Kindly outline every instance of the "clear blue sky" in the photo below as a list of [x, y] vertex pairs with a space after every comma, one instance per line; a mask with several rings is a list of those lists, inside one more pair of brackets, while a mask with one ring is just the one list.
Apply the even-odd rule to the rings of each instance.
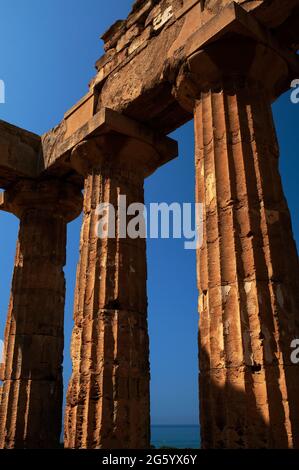
[[[93, 64], [102, 54], [102, 44], [99, 37], [116, 19], [125, 18], [133, 0], [1, 0], [0, 21], [0, 78], [6, 83], [6, 105], [0, 104], [0, 118], [39, 134], [48, 130], [61, 120], [65, 111], [87, 92], [87, 84], [94, 74]], [[198, 424], [197, 352], [197, 299], [195, 263], [195, 252], [184, 250], [183, 240], [148, 240], [148, 281], [152, 382], [152, 424]], [[194, 202], [193, 137], [193, 125], [190, 123], [173, 134], [180, 144], [180, 158], [157, 171], [146, 183], [146, 200], [156, 202]], [[298, 155], [299, 105], [291, 104], [288, 92], [274, 106], [275, 119], [281, 146], [281, 169], [286, 193], [292, 214], [295, 237], [299, 239], [297, 180], [299, 166]], [[2, 338], [8, 302], [18, 223], [17, 218], [0, 212], [0, 338]], [[73, 294], [79, 242], [80, 218], [68, 227], [68, 256], [66, 269], [67, 287], [67, 297], [65, 315], [66, 342], [65, 353], [65, 382], [69, 379], [71, 369], [69, 346], [72, 323]]]

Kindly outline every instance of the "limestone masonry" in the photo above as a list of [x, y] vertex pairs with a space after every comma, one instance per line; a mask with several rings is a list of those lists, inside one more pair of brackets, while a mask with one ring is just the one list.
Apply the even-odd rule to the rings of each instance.
[[59, 446], [62, 417], [62, 367], [64, 343], [63, 325], [65, 290], [64, 272], [67, 224], [83, 212], [83, 219], [74, 308], [74, 325], [71, 348], [73, 371], [68, 387], [64, 426], [65, 448], [150, 448], [150, 377], [146, 282], [147, 276], [145, 239], [97, 239], [95, 228], [98, 220], [96, 208], [99, 203], [117, 204], [118, 194], [126, 194], [128, 202], [144, 202], [144, 179], [178, 155], [177, 143], [166, 135], [194, 117], [195, 129], [196, 200], [204, 205], [204, 243], [198, 251], [200, 397], [202, 448], [299, 448], [299, 365], [292, 364], [290, 345], [294, 338], [299, 338], [299, 266], [290, 217], [279, 174], [279, 149], [270, 106], [299, 76], [299, 0], [200, 0], [136, 0], [127, 19], [118, 21], [102, 36], [105, 54], [96, 62], [96, 73], [87, 93], [64, 117], [57, 127], [40, 137], [0, 120], [0, 187], [5, 190], [0, 196], [0, 208], [18, 215], [20, 223], [10, 301], [5, 332], [4, 363], [0, 370], [0, 448], [54, 448]]

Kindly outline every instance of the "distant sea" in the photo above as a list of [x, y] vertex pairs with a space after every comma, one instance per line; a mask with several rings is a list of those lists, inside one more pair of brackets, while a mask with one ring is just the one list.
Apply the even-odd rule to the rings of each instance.
[[200, 446], [200, 427], [196, 425], [171, 425], [173, 426], [165, 425], [155, 425], [151, 427], [152, 438], [151, 440], [152, 445], [156, 448], [167, 447], [167, 448], [190, 449], [198, 449]]

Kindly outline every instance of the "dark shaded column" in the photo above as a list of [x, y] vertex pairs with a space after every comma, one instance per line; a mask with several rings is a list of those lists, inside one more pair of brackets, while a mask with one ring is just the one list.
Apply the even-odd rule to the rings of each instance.
[[271, 110], [271, 101], [279, 94], [288, 75], [286, 64], [271, 50], [248, 39], [237, 36], [217, 42], [191, 57], [178, 82], [178, 94], [186, 106], [192, 106], [194, 110], [196, 149], [196, 199], [204, 205], [204, 243], [198, 251], [198, 286], [201, 294], [199, 302], [200, 322], [199, 342], [200, 356], [200, 395], [202, 444], [204, 448], [286, 448], [299, 447], [299, 366], [291, 363], [291, 341], [299, 336], [299, 271], [297, 251], [293, 237], [289, 211], [282, 187], [279, 171], [279, 152]]
[[1, 208], [20, 217], [20, 224], [15, 261], [10, 302], [5, 332], [4, 366], [1, 372], [3, 382], [0, 409], [0, 448], [54, 448], [59, 446], [61, 429], [63, 385], [62, 381], [64, 305], [65, 297], [65, 281], [63, 269], [66, 259], [66, 224], [79, 215], [82, 208], [82, 198], [80, 189], [64, 181], [49, 180], [40, 182], [22, 181], [6, 191]]

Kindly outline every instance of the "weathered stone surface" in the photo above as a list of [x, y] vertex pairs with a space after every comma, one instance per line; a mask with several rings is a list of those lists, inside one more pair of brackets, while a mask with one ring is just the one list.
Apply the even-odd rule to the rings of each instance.
[[[291, 79], [299, 75], [298, 57], [290, 52], [289, 45], [296, 42], [296, 28], [292, 28], [290, 20], [296, 12], [296, 3], [292, 0], [284, 4], [280, 23], [267, 2], [230, 2], [226, 1], [207, 3], [191, 0], [183, 2], [155, 2], [150, 9], [147, 2], [140, 3], [134, 10], [133, 15], [126, 21], [104, 36], [106, 42], [112, 41], [112, 46], [97, 63], [98, 74], [90, 84], [90, 89], [95, 95], [95, 113], [106, 107], [126, 115], [164, 134], [169, 133], [192, 118], [192, 114], [179, 105], [172, 93], [180, 67], [192, 54], [210, 42], [229, 32], [238, 32], [246, 36], [253, 36], [263, 43], [280, 50], [290, 61], [290, 76], [277, 92], [277, 96], [288, 87]], [[286, 42], [278, 42], [274, 31], [270, 34], [268, 27], [274, 25]], [[154, 22], [158, 23], [158, 18], [167, 18], [169, 14], [168, 19], [158, 31], [154, 31]], [[121, 38], [127, 38], [128, 31], [133, 31], [135, 24], [140, 32], [137, 36], [133, 35], [129, 40]], [[145, 13], [134, 23], [132, 19], [144, 7]], [[61, 137], [65, 138], [66, 126], [63, 121], [60, 128]], [[116, 45], [120, 41], [124, 41], [127, 45], [117, 52]], [[44, 141], [52, 138], [50, 132], [44, 136]], [[46, 163], [51, 166], [56, 164], [55, 160], [51, 160]], [[286, 24], [290, 25], [286, 34]], [[116, 34], [118, 38], [112, 40]]]
[[41, 139], [39, 135], [34, 134], [0, 120], [0, 187], [5, 188], [10, 184], [16, 181], [21, 177], [36, 177], [43, 168], [43, 162], [41, 152]]
[[[195, 116], [197, 199], [204, 204], [204, 243], [198, 254], [199, 309], [200, 313], [201, 424], [204, 447], [294, 447], [299, 448], [299, 388], [298, 367], [290, 362], [290, 341], [299, 335], [298, 319], [299, 287], [298, 257], [278, 170], [278, 150], [270, 105], [299, 74], [297, 50], [299, 42], [299, 0], [257, 0], [136, 0], [128, 19], [118, 21], [103, 35], [105, 55], [96, 62], [97, 74], [90, 84], [90, 91], [64, 117], [59, 126], [40, 137], [0, 121], [0, 186], [10, 190], [0, 197], [0, 209], [14, 211], [21, 219], [15, 270], [5, 338], [6, 361], [0, 372], [5, 384], [0, 389], [0, 447], [52, 447], [58, 444], [61, 412], [61, 375], [64, 284], [63, 272], [66, 224], [79, 210], [67, 196], [70, 183], [84, 189], [84, 212], [75, 302], [75, 324], [72, 343], [73, 373], [68, 392], [65, 427], [65, 446], [82, 448], [147, 447], [149, 443], [149, 373], [146, 310], [146, 266], [144, 241], [123, 239], [118, 232], [115, 240], [97, 239], [95, 232], [98, 221], [97, 204], [103, 202], [116, 204], [120, 193], [126, 194], [129, 202], [143, 202], [143, 179], [176, 155], [176, 144], [163, 136]], [[67, 176], [68, 182], [61, 193], [56, 186], [40, 185], [40, 178], [61, 178]]]
[[[172, 139], [160, 135], [155, 133], [150, 129], [112, 110], [103, 108], [92, 117], [81, 127], [74, 132], [67, 139], [65, 132], [61, 129], [57, 128], [52, 135], [48, 134], [43, 138], [43, 151], [44, 161], [47, 162], [47, 166], [52, 166], [52, 162], [59, 162], [61, 167], [65, 164], [65, 171], [69, 173], [71, 169], [70, 160], [70, 152], [79, 144], [89, 139], [109, 133], [117, 133], [127, 137], [132, 137], [154, 146], [157, 150], [159, 154], [159, 166], [161, 166], [177, 156], [178, 152], [177, 142]], [[156, 167], [156, 163], [154, 160], [152, 164], [154, 170]]]
[[58, 447], [60, 442], [63, 386], [62, 381], [64, 301], [65, 293], [65, 283], [63, 269], [65, 262], [66, 238], [66, 224], [81, 212], [81, 191], [66, 182], [46, 181], [37, 183], [27, 180], [13, 186], [2, 196], [1, 209], [12, 212], [20, 218], [20, 224], [10, 302], [5, 332], [4, 357], [5, 361], [0, 378], [3, 382], [0, 406], [0, 448], [51, 448]]
[[[103, 105], [121, 112], [125, 112], [133, 118], [139, 120], [166, 132], [173, 130], [192, 117], [182, 109], [178, 107], [171, 96], [171, 90], [174, 78], [181, 63], [188, 58], [188, 50], [186, 46], [199, 47], [198, 39], [205, 34], [205, 27], [211, 20], [221, 16], [226, 7], [233, 6], [233, 2], [227, 0], [203, 1], [186, 0], [184, 1], [161, 1], [148, 12], [148, 16], [144, 20], [144, 27], [152, 26], [152, 31], [147, 40], [146, 45], [143, 41], [140, 50], [132, 48], [135, 54], [130, 54], [130, 44], [127, 52], [120, 56], [115, 52], [114, 57], [110, 56], [110, 63], [109, 68], [99, 68], [97, 77], [91, 83], [91, 88], [98, 87], [100, 91], [98, 109]], [[285, 46], [295, 45], [298, 40], [298, 34], [296, 26], [291, 27], [289, 19], [293, 17], [298, 7], [298, 0], [292, 0], [274, 5], [277, 2], [259, 1], [248, 1], [240, 0], [234, 4], [241, 7], [244, 12], [249, 12], [252, 19], [256, 18], [266, 29], [271, 28], [284, 29]], [[156, 34], [154, 25], [158, 25], [163, 17], [162, 28]], [[288, 23], [290, 32], [286, 35], [284, 23]], [[143, 2], [139, 8], [147, 3]], [[126, 79], [130, 75], [130, 82]], [[154, 99], [154, 106], [150, 105]], [[163, 82], [165, 87], [160, 88]], [[198, 36], [193, 36], [196, 31]], [[155, 99], [158, 93], [159, 99]]]
[[[93, 114], [106, 107], [122, 113], [159, 131], [164, 134], [174, 130], [193, 116], [179, 105], [172, 94], [172, 89], [181, 65], [194, 52], [210, 40], [215, 39], [216, 27], [221, 31], [221, 18], [225, 18], [227, 7], [243, 13], [243, 26], [249, 22], [251, 30], [254, 18], [258, 20], [254, 29], [257, 34], [257, 24], [263, 29], [266, 42], [274, 38], [279, 39], [279, 48], [286, 50], [291, 61], [290, 47], [295, 51], [299, 42], [297, 23], [299, 12], [298, 0], [287, 0], [283, 2], [263, 0], [253, 1], [241, 0], [234, 2], [227, 0], [149, 0], [136, 3], [127, 19], [116, 22], [103, 36], [107, 53], [97, 63], [98, 73], [90, 85], [90, 93], [67, 114], [61, 124], [42, 137], [42, 150], [36, 158], [40, 161], [36, 171], [40, 172], [44, 167], [61, 175], [67, 168], [63, 161], [47, 160], [49, 148], [57, 146], [57, 140], [65, 140], [82, 125], [86, 124]], [[17, 172], [24, 169], [24, 160], [13, 167]], [[0, 184], [2, 171], [5, 180], [11, 176], [2, 169], [0, 173]], [[117, 42], [126, 46], [117, 49]], [[153, 28], [159, 24], [163, 26], [157, 30]], [[298, 58], [294, 55], [292, 60], [298, 62]], [[29, 170], [26, 163], [26, 177]], [[294, 76], [299, 75], [296, 69]], [[244, 34], [253, 34], [248, 31]], [[136, 36], [137, 29], [140, 33]]]
[[130, 201], [143, 201], [142, 182], [139, 190], [129, 189], [132, 183], [114, 171], [103, 176], [100, 171], [95, 171], [86, 180], [85, 189], [84, 219], [81, 236], [80, 261], [78, 269], [74, 317], [75, 325], [73, 333], [71, 352], [73, 363], [73, 372], [67, 395], [67, 404], [65, 420], [65, 447], [70, 448], [133, 448], [148, 447], [150, 442], [149, 387], [149, 358], [147, 324], [146, 269], [145, 244], [144, 240], [98, 240], [96, 230], [98, 219], [96, 208], [99, 203], [107, 202], [116, 204], [119, 192], [126, 195]]
[[179, 81], [178, 96], [186, 106], [194, 105], [196, 144], [196, 200], [204, 204], [204, 242], [198, 253], [198, 286], [201, 293], [199, 303], [200, 397], [202, 424], [202, 445], [206, 448], [299, 448], [299, 366], [291, 363], [291, 341], [299, 336], [299, 268], [297, 250], [293, 238], [289, 212], [282, 188], [278, 165], [279, 152], [271, 110], [273, 91], [288, 70], [280, 56], [251, 40], [233, 37], [215, 43], [191, 58]]
[[[56, 180], [52, 183], [21, 180], [0, 197], [0, 209], [15, 213], [21, 219], [18, 250], [5, 338], [5, 366], [0, 370], [4, 383], [1, 389], [0, 416], [0, 446], [4, 448], [54, 447], [59, 444], [60, 430], [62, 385], [61, 370], [63, 344], [64, 266], [66, 222], [79, 214], [80, 186], [76, 189], [77, 196], [69, 190], [75, 186]], [[118, 300], [121, 306], [114, 302], [113, 281], [99, 310], [90, 311], [98, 320], [94, 327], [101, 325], [107, 345], [103, 351], [96, 351], [93, 360], [100, 363], [107, 361], [111, 341], [115, 339], [118, 353], [113, 359], [113, 370], [108, 367], [104, 375], [98, 368], [96, 376], [91, 368], [91, 379], [103, 381], [106, 397], [95, 410], [94, 420], [104, 415], [102, 428], [94, 431], [90, 419], [83, 425], [80, 420], [80, 411], [71, 406], [73, 428], [66, 427], [66, 446], [72, 447], [72, 435], [80, 447], [117, 447], [145, 447], [149, 445], [149, 387], [148, 344], [146, 312], [146, 265], [144, 240], [137, 240], [131, 243], [111, 240], [108, 263], [99, 268], [103, 271], [115, 270], [113, 252], [119, 255]], [[43, 140], [45, 162], [58, 154], [65, 158], [64, 164], [72, 180], [71, 170], [85, 177], [85, 207], [89, 207], [96, 195], [104, 203], [106, 196], [99, 189], [104, 188], [113, 203], [121, 190], [128, 196], [128, 202], [143, 201], [143, 180], [158, 167], [177, 156], [177, 143], [171, 139], [156, 135], [149, 129], [106, 108], [90, 119], [88, 123], [76, 130], [76, 120], [81, 123], [80, 104], [66, 116], [66, 123], [69, 116], [78, 113], [78, 118], [72, 120], [73, 134], [65, 139], [58, 127], [53, 135]], [[117, 418], [113, 418], [114, 434], [111, 430], [111, 387], [106, 391], [106, 376], [109, 372], [116, 383], [114, 390], [119, 396], [116, 400]], [[85, 138], [100, 146], [90, 153], [81, 153], [82, 160], [74, 158], [86, 145]], [[74, 371], [78, 367], [84, 383], [84, 359], [86, 352], [83, 348], [77, 363], [74, 356]], [[91, 244], [85, 240], [91, 266], [98, 266], [98, 259]], [[72, 404], [76, 399], [76, 376], [75, 371], [71, 388]], [[82, 231], [83, 237], [90, 220], [90, 213], [86, 213]], [[35, 315], [41, 302], [45, 304], [41, 320]], [[88, 433], [79, 440], [80, 425], [88, 427]], [[87, 332], [93, 327], [92, 319], [84, 316]], [[85, 286], [80, 284], [76, 287], [84, 302]], [[80, 269], [84, 270], [86, 260], [82, 253]], [[105, 260], [105, 243], [98, 253]], [[97, 183], [92, 183], [89, 174], [98, 175]], [[100, 441], [90, 437], [90, 432], [97, 432]], [[132, 413], [126, 416], [126, 408], [132, 405]], [[35, 249], [30, 251], [30, 243], [36, 244]], [[82, 101], [83, 108], [90, 97]], [[99, 284], [96, 276], [94, 289]], [[119, 360], [119, 366], [115, 366], [115, 360]], [[85, 407], [91, 406], [87, 399]], [[123, 431], [124, 419], [127, 426]]]
[[64, 135], [64, 139], [67, 139], [75, 133], [79, 129], [91, 119], [94, 114], [95, 96], [93, 92], [90, 92], [85, 96], [70, 110], [65, 114], [64, 118], [66, 131]]
[[[70, 448], [150, 448], [149, 354], [147, 324], [146, 267], [146, 250], [144, 238], [131, 239], [121, 233], [119, 196], [126, 196], [128, 206], [132, 203], [144, 203], [143, 181], [153, 170], [153, 161], [159, 167], [159, 155], [153, 146], [135, 138], [109, 134], [81, 144], [73, 150], [72, 161], [76, 169], [85, 175], [84, 214], [80, 246], [80, 260], [77, 273], [77, 283], [75, 297], [74, 326], [71, 351], [73, 363], [73, 371], [68, 390], [65, 423], [65, 447]], [[115, 234], [115, 238], [99, 238], [97, 227], [99, 223], [98, 204], [111, 204], [116, 211], [117, 220], [109, 222]], [[107, 206], [107, 211], [113, 210]]]

